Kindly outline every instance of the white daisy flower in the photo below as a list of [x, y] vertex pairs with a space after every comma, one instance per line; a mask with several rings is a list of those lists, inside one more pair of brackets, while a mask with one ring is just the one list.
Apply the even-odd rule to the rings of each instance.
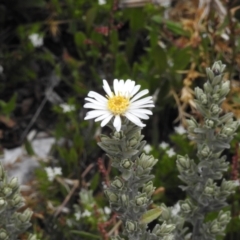
[[62, 175], [62, 171], [61, 167], [53, 167], [55, 168], [49, 167], [45, 167], [45, 172], [46, 170], [47, 176], [49, 181], [53, 181], [57, 175]]
[[80, 219], [82, 216], [81, 212], [76, 212], [74, 215], [77, 221], [80, 220]]
[[170, 146], [169, 145], [169, 144], [163, 141], [163, 143], [162, 141], [159, 145], [160, 148], [165, 149]]
[[98, 4], [101, 5], [102, 5], [106, 4], [106, 0], [98, 0]]
[[152, 151], [152, 146], [148, 144], [146, 145], [145, 145], [143, 149], [147, 154]]
[[90, 217], [91, 216], [91, 212], [87, 210], [86, 210], [82, 213], [82, 217]]
[[34, 47], [41, 47], [43, 44], [43, 37], [36, 33], [32, 34], [29, 36], [29, 38]]
[[59, 105], [62, 109], [64, 113], [69, 112], [71, 112], [75, 110], [75, 106], [74, 105], [70, 105], [66, 103], [63, 103]]
[[144, 127], [145, 126], [140, 119], [149, 119], [148, 115], [152, 115], [152, 112], [146, 108], [150, 107], [154, 107], [152, 96], [147, 97], [140, 99], [141, 97], [145, 95], [150, 91], [144, 90], [137, 93], [140, 89], [140, 85], [135, 85], [135, 81], [129, 79], [124, 82], [123, 80], [114, 79], [113, 84], [113, 88], [114, 92], [112, 92], [107, 81], [103, 79], [103, 88], [107, 94], [105, 97], [91, 90], [85, 100], [90, 101], [83, 106], [86, 108], [95, 109], [88, 112], [85, 118], [85, 120], [96, 118], [95, 121], [101, 121], [101, 127], [105, 126], [113, 117], [114, 119], [113, 124], [115, 128], [118, 133], [121, 129], [122, 121], [120, 116], [124, 116], [130, 120], [133, 123], [140, 127]]
[[180, 209], [180, 205], [181, 204], [177, 203], [171, 208], [172, 215], [175, 216], [180, 212], [181, 208]]
[[170, 149], [166, 151], [166, 152], [169, 157], [172, 157], [177, 154], [175, 152], [172, 147], [171, 149], [170, 147]]
[[111, 210], [110, 208], [105, 206], [104, 209], [105, 214], [110, 215], [112, 211]]
[[175, 132], [181, 135], [185, 134], [186, 133], [186, 129], [181, 125], [177, 126], [179, 127], [174, 127]]

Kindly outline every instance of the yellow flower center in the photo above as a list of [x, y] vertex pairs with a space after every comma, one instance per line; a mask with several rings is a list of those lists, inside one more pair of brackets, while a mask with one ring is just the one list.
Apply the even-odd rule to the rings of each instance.
[[129, 103], [130, 103], [128, 98], [121, 96], [113, 96], [108, 99], [108, 109], [115, 115], [119, 115], [125, 113], [129, 105]]

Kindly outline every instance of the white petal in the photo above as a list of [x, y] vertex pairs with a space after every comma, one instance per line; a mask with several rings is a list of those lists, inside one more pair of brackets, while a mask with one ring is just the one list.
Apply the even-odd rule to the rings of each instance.
[[99, 110], [94, 110], [87, 112], [87, 114], [85, 118], [84, 117], [85, 120], [90, 119], [101, 116], [102, 115], [107, 113], [109, 111]]
[[113, 83], [113, 87], [115, 95], [118, 95], [119, 89], [118, 84], [119, 86], [119, 82], [118, 79], [114, 79]]
[[97, 105], [93, 103], [86, 103], [86, 105], [85, 103], [83, 107], [85, 108], [100, 109], [104, 110], [105, 108], [107, 111], [107, 107], [105, 106]]
[[129, 96], [126, 97], [131, 97], [132, 96], [131, 93], [132, 92], [135, 85], [135, 81], [131, 81], [129, 84], [128, 88]]
[[107, 98], [104, 97], [96, 92], [92, 91], [91, 90], [88, 94], [89, 97], [93, 97], [94, 98], [98, 101], [103, 102], [101, 103], [106, 103], [108, 101]]
[[112, 97], [113, 95], [113, 94], [111, 90], [107, 81], [105, 80], [103, 80], [103, 88], [109, 97]]
[[121, 128], [121, 119], [119, 115], [116, 115], [114, 120], [113, 124], [117, 131], [119, 132]]
[[95, 100], [91, 98], [86, 97], [85, 100], [98, 105], [105, 106], [106, 106], [106, 103], [103, 103], [99, 101]]
[[118, 87], [119, 88], [118, 91], [119, 92], [123, 93], [124, 91], [124, 81], [122, 78], [119, 82]]
[[142, 113], [150, 115], [154, 114], [151, 112], [153, 111], [151, 111], [147, 109], [131, 109], [131, 108], [128, 110], [134, 113], [137, 112], [138, 113]]
[[133, 88], [135, 84], [135, 82], [130, 80], [131, 79], [127, 79], [127, 80], [124, 85], [124, 94], [125, 92], [124, 96], [128, 98], [132, 97], [131, 96], [130, 93], [131, 93]]
[[149, 90], [147, 89], [144, 90], [140, 92], [131, 99], [131, 102], [133, 102], [138, 99], [147, 94], [148, 92], [149, 94]]
[[109, 112], [101, 116], [100, 116], [94, 120], [96, 121], [94, 122], [100, 121], [110, 116], [110, 115], [113, 116], [113, 114]]
[[153, 104], [145, 104], [143, 105], [133, 105], [132, 107], [132, 105], [127, 109], [131, 109], [129, 110], [134, 109], [142, 109], [151, 107], [151, 108], [156, 106]]
[[134, 115], [139, 118], [144, 119], [149, 119], [149, 116], [143, 113], [140, 113], [133, 110], [134, 111], [130, 111], [128, 112]]
[[141, 86], [140, 85], [136, 85], [136, 87], [135, 85], [131, 93], [130, 94], [131, 97], [135, 95], [139, 90]]
[[132, 81], [129, 79], [128, 78], [125, 82], [124, 87], [125, 89], [129, 90], [129, 87]]
[[104, 119], [101, 123], [101, 127], [103, 127], [110, 121], [113, 116], [114, 115], [110, 115], [110, 116]]
[[152, 99], [151, 101], [152, 97], [153, 96], [150, 96], [139, 100], [135, 102], [131, 102], [131, 106], [138, 106], [148, 103], [153, 103]]
[[143, 127], [146, 125], [144, 124], [143, 124], [139, 118], [128, 112], [126, 112], [125, 115], [129, 120], [138, 126]]

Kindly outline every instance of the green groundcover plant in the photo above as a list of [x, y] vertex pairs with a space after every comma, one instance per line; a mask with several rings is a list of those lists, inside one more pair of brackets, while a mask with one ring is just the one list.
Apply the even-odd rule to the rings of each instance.
[[[112, 162], [112, 166], [117, 169], [120, 174], [113, 179], [105, 191], [106, 196], [110, 202], [110, 206], [118, 215], [122, 223], [122, 233], [117, 236], [111, 236], [115, 240], [119, 239], [152, 240], [158, 239], [165, 240], [212, 240], [224, 234], [226, 226], [230, 220], [230, 213], [222, 210], [227, 204], [227, 197], [234, 192], [235, 182], [223, 179], [223, 174], [228, 168], [226, 156], [222, 155], [223, 150], [230, 147], [229, 143], [233, 138], [239, 124], [233, 120], [232, 113], [221, 115], [221, 105], [230, 89], [230, 82], [223, 80], [223, 73], [225, 66], [219, 60], [210, 68], [205, 69], [209, 80], [203, 85], [203, 89], [195, 88], [195, 107], [202, 116], [202, 122], [198, 123], [194, 118], [188, 119], [188, 134], [190, 139], [197, 144], [197, 159], [191, 159], [187, 156], [178, 155], [176, 164], [179, 172], [179, 177], [184, 184], [181, 189], [187, 193], [187, 198], [178, 202], [174, 208], [163, 205], [148, 210], [152, 202], [151, 197], [155, 189], [152, 181], [154, 177], [150, 172], [158, 160], [150, 155], [143, 153], [143, 148], [146, 144], [141, 133], [141, 128], [146, 126], [141, 121], [148, 118], [152, 113], [148, 108], [154, 107], [152, 96], [143, 98], [149, 90], [143, 90], [139, 92], [140, 86], [131, 80], [113, 80], [113, 92], [105, 79], [102, 86], [107, 94], [106, 98], [95, 92], [90, 91], [86, 99], [88, 103], [83, 106], [94, 110], [89, 111], [85, 119], [94, 119], [101, 122], [101, 127], [108, 125], [112, 130], [111, 136], [101, 135], [99, 145], [107, 154]], [[158, 218], [161, 224], [156, 224], [151, 231], [147, 229], [147, 224]], [[215, 219], [206, 221], [207, 216], [214, 211], [218, 213]]]

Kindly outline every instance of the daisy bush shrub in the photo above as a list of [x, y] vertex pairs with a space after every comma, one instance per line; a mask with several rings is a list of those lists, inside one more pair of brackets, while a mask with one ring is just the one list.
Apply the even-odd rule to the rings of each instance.
[[[203, 89], [195, 88], [195, 107], [203, 116], [203, 123], [199, 123], [193, 118], [187, 120], [189, 138], [197, 143], [197, 153], [198, 161], [190, 159], [188, 155], [183, 156], [178, 155], [176, 164], [179, 172], [179, 178], [187, 185], [180, 188], [187, 193], [187, 199], [179, 201], [174, 208], [168, 208], [163, 203], [160, 208], [148, 209], [152, 201], [151, 197], [155, 190], [152, 180], [154, 176], [150, 172], [158, 160], [152, 156], [143, 153], [145, 142], [141, 133], [141, 128], [145, 126], [140, 119], [148, 119], [152, 112], [145, 108], [154, 107], [152, 97], [140, 98], [148, 93], [148, 89], [137, 93], [140, 87], [130, 80], [113, 80], [113, 92], [107, 81], [103, 79], [103, 88], [107, 94], [106, 98], [95, 92], [90, 91], [86, 100], [91, 103], [85, 103], [84, 107], [94, 109], [88, 112], [85, 119], [94, 119], [101, 122], [101, 127], [108, 125], [113, 131], [109, 136], [100, 134], [100, 140], [98, 144], [107, 154], [111, 161], [111, 165], [121, 173], [110, 182], [105, 192], [111, 207], [117, 214], [122, 223], [122, 234], [111, 239], [128, 239], [145, 240], [166, 239], [199, 240], [214, 240], [220, 235], [224, 235], [226, 226], [230, 220], [230, 212], [220, 210], [227, 205], [226, 198], [233, 193], [236, 186], [235, 182], [222, 179], [223, 173], [229, 168], [225, 156], [222, 155], [223, 150], [230, 147], [230, 143], [238, 127], [239, 123], [232, 118], [232, 113], [228, 113], [220, 117], [221, 110], [220, 105], [230, 90], [229, 81], [223, 82], [223, 73], [225, 66], [220, 61], [214, 63], [211, 69], [206, 69], [208, 79]], [[151, 231], [147, 231], [147, 224], [158, 217], [162, 224], [156, 224]], [[217, 218], [206, 222], [206, 216], [212, 212], [218, 212]], [[189, 222], [193, 226], [189, 228], [185, 225]], [[167, 147], [167, 144], [161, 144], [160, 147]], [[173, 150], [167, 154], [174, 155]], [[185, 132], [184, 128], [181, 133]]]

